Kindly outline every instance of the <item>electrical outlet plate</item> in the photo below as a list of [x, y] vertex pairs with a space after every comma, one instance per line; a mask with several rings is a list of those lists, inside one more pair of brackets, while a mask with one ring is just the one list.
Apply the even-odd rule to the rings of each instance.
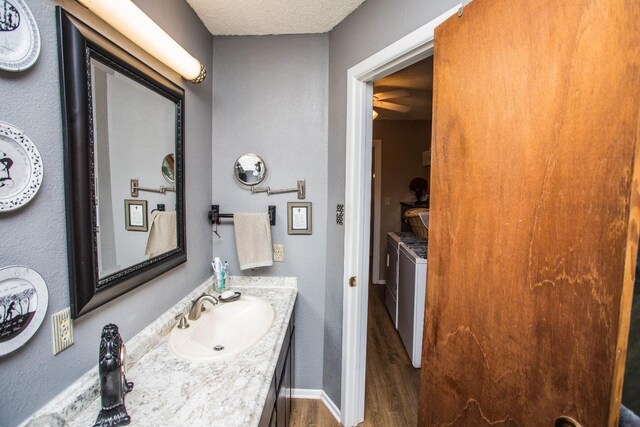
[[53, 344], [54, 350], [54, 355], [59, 353], [74, 343], [73, 334], [73, 325], [71, 318], [70, 308], [69, 307], [52, 315]]
[[282, 244], [274, 244], [273, 248], [274, 250], [274, 261], [279, 262], [284, 262], [284, 245]]

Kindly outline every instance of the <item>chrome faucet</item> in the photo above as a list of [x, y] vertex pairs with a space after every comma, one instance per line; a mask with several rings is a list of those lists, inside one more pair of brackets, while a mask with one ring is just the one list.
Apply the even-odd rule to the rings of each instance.
[[194, 321], [199, 319], [201, 314], [202, 308], [203, 303], [206, 301], [210, 302], [214, 306], [218, 304], [218, 299], [211, 295], [207, 294], [203, 294], [194, 301], [189, 311], [188, 319]]

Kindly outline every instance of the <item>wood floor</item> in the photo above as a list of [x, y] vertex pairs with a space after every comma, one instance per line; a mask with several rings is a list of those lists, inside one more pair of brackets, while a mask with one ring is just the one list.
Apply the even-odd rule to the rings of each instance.
[[[393, 325], [384, 305], [384, 286], [370, 285], [369, 298], [366, 389], [365, 394], [365, 421], [359, 426], [372, 427], [392, 427], [415, 426], [417, 422], [418, 397], [420, 370], [413, 368], [399, 336]], [[291, 425], [295, 427], [310, 426], [331, 427], [340, 425], [320, 400], [310, 400], [294, 399], [292, 407]]]

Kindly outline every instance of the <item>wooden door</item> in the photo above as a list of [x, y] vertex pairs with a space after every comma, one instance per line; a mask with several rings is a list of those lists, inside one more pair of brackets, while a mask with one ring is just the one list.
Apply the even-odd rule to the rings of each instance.
[[419, 424], [423, 426], [480, 426], [491, 425], [552, 426], [560, 415], [572, 417], [584, 426], [616, 426], [622, 383], [640, 213], [638, 150], [640, 128], [640, 0], [476, 0], [465, 7], [461, 17], [454, 16], [436, 29], [435, 54], [432, 190], [428, 261], [427, 299], [420, 395]]

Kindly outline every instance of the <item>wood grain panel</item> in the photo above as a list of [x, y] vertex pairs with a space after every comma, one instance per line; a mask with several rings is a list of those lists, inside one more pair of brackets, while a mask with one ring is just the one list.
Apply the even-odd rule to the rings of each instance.
[[586, 426], [616, 425], [638, 238], [638, 171], [635, 166], [640, 132], [640, 2], [633, 0], [574, 0], [567, 2], [544, 0], [475, 0], [465, 8], [462, 17], [453, 17], [436, 30], [429, 265], [419, 416], [419, 426], [484, 425], [552, 426], [556, 417], [567, 414]]

